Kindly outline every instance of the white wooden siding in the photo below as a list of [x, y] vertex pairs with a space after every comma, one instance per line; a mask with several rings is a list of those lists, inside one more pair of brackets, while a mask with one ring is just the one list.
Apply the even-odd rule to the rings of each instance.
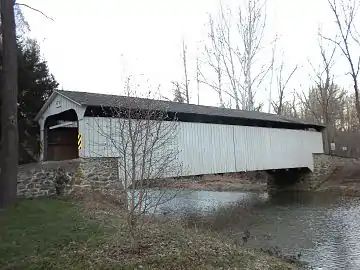
[[281, 129], [275, 129], [254, 127], [234, 126], [236, 170], [252, 171], [256, 170], [289, 168], [306, 167], [313, 168], [313, 159], [312, 154], [322, 152], [322, 140], [321, 133], [317, 132]]
[[[176, 139], [177, 146], [180, 151], [179, 156], [179, 160], [183, 165], [184, 170], [183, 175], [193, 175], [232, 172], [288, 168], [307, 167], [312, 170], [313, 168], [313, 153], [323, 153], [322, 134], [318, 132], [296, 130], [224, 125], [200, 123], [190, 123], [180, 122]], [[85, 131], [83, 138], [85, 157], [96, 157], [100, 156], [117, 157], [118, 154], [107, 136], [101, 133], [110, 134], [110, 129], [117, 129], [115, 122], [119, 121], [108, 118], [104, 118], [84, 117]]]
[[[124, 179], [125, 170], [130, 178], [132, 174], [132, 165], [135, 164], [135, 176], [138, 180], [144, 172], [150, 178], [158, 178], [183, 175], [181, 164], [178, 159], [174, 160], [175, 155], [168, 154], [170, 150], [173, 153], [178, 151], [177, 135], [178, 135], [177, 129], [180, 125], [175, 122], [156, 122], [162, 125], [150, 124], [139, 129], [137, 135], [140, 137], [142, 136], [155, 134], [157, 127], [164, 131], [166, 136], [162, 132], [159, 137], [166, 137], [161, 138], [154, 136], [149, 136], [147, 142], [147, 147], [143, 144], [140, 145], [137, 140], [135, 153], [132, 153], [131, 142], [128, 136], [123, 136], [129, 133], [128, 124], [128, 120], [116, 118], [93, 118], [85, 117], [84, 120], [86, 131], [83, 140], [85, 148], [85, 155], [88, 157], [120, 157], [118, 162], [120, 179]], [[144, 156], [146, 159], [146, 172], [142, 171], [141, 163], [144, 162]], [[122, 157], [126, 152], [127, 159], [125, 163]], [[148, 150], [150, 145], [153, 147], [150, 158], [150, 153]], [[140, 128], [134, 122], [132, 128]], [[147, 155], [143, 155], [143, 150], [147, 150]], [[151, 132], [146, 132], [148, 126]], [[134, 156], [135, 162], [130, 159]], [[152, 166], [148, 166], [150, 161]]]
[[234, 149], [233, 144], [232, 126], [196, 123], [184, 123], [182, 121], [179, 125], [178, 144], [180, 150], [179, 159], [183, 164], [184, 168], [188, 175], [209, 174], [223, 172], [231, 172], [235, 171]]
[[[76, 113], [77, 112], [83, 108], [66, 98], [58, 94], [57, 94], [54, 99], [53, 102], [50, 103], [48, 107], [45, 111], [42, 116], [43, 119], [45, 119], [49, 116], [61, 113], [62, 112], [72, 109], [74, 109]], [[81, 118], [80, 116], [77, 117]]]

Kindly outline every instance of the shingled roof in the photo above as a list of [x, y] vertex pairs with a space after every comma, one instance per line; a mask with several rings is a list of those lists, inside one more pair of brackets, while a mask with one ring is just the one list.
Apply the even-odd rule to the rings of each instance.
[[101, 106], [108, 107], [114, 107], [125, 106], [128, 104], [135, 104], [141, 108], [142, 106], [145, 110], [150, 102], [160, 110], [165, 110], [176, 113], [192, 114], [225, 117], [237, 118], [281, 123], [286, 124], [294, 124], [317, 128], [323, 128], [324, 126], [300, 120], [272, 114], [254, 111], [248, 111], [233, 109], [215, 107], [182, 103], [160, 100], [153, 100], [141, 98], [94, 93], [71, 91], [57, 90], [58, 93], [83, 106], [93, 106], [97, 107]]

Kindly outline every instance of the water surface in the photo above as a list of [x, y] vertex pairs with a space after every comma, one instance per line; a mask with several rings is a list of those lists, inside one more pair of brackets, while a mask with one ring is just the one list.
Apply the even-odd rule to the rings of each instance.
[[159, 207], [159, 213], [199, 215], [207, 218], [206, 223], [211, 229], [232, 237], [235, 241], [241, 241], [245, 230], [250, 231], [250, 237], [246, 245], [256, 248], [266, 248], [279, 247], [284, 254], [293, 255], [301, 253], [301, 260], [307, 262], [316, 269], [360, 269], [360, 199], [337, 196], [332, 194], [302, 193], [286, 193], [275, 196], [269, 196], [265, 194], [234, 192], [186, 191], [178, 194], [176, 198]]

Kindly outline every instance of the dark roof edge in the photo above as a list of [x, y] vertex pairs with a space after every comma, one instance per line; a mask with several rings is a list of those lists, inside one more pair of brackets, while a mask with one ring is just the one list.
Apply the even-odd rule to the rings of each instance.
[[[271, 119], [259, 119], [255, 117], [231, 116], [221, 115], [217, 115], [226, 118], [232, 118], [230, 117], [238, 118], [268, 122], [279, 123], [291, 125], [296, 125], [307, 126], [312, 128], [316, 128], [325, 129], [326, 127], [325, 125], [309, 122], [298, 119], [287, 117], [277, 115], [263, 112], [249, 111], [245, 111], [234, 109], [228, 108], [224, 108], [212, 106], [181, 103], [180, 104], [176, 102], [156, 99], [155, 101], [161, 102], [165, 104], [174, 105], [179, 105], [187, 107], [198, 108], [203, 108], [210, 109], [218, 111], [224, 110], [230, 112], [239, 112], [239, 111], [247, 113], [247, 114], [256, 113], [266, 116], [278, 117], [279, 119], [278, 121]], [[131, 97], [123, 96], [112, 94], [107, 94], [87, 92], [76, 91], [54, 90], [59, 94], [66, 97], [75, 103], [80, 104], [84, 106], [89, 106], [100, 107], [104, 105], [96, 105], [89, 102], [83, 102], [75, 99], [68, 94], [73, 93], [87, 95], [97, 95], [110, 98], [110, 97], [131, 98], [143, 100], [150, 100], [152, 99], [137, 97]], [[208, 114], [204, 114], [196, 112], [180, 112], [183, 113], [193, 113], [199, 115], [203, 115], [212, 116], [214, 115]], [[175, 110], [171, 110], [171, 112], [179, 112]], [[116, 107], [114, 106], [105, 106], [108, 107]]]

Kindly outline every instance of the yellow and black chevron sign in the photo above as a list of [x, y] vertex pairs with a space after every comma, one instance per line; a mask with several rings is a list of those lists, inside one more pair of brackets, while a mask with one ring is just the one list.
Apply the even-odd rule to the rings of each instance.
[[39, 146], [40, 152], [41, 153], [43, 153], [44, 148], [43, 147], [43, 142], [40, 142]]
[[78, 149], [82, 149], [82, 142], [81, 135], [82, 134], [78, 133]]

